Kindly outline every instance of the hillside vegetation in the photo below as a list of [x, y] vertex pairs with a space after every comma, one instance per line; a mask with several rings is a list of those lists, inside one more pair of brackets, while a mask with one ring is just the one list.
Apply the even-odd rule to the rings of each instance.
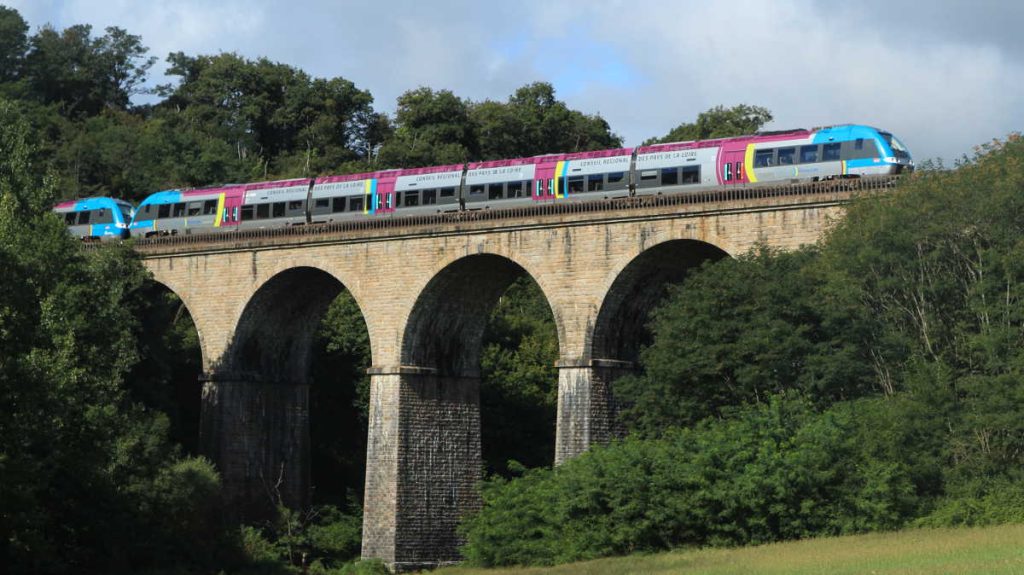
[[653, 342], [642, 354], [643, 373], [615, 382], [630, 437], [551, 469], [533, 469], [514, 479], [494, 478], [484, 485], [484, 508], [464, 524], [466, 558], [479, 565], [550, 564], [683, 546], [734, 546], [925, 525], [971, 525], [1024, 521], [1024, 215], [1024, 141], [1014, 135], [1006, 142], [993, 142], [956, 170], [926, 170], [905, 181], [893, 192], [856, 201], [821, 243], [795, 252], [774, 253], [766, 249], [706, 265], [672, 290], [652, 319]]

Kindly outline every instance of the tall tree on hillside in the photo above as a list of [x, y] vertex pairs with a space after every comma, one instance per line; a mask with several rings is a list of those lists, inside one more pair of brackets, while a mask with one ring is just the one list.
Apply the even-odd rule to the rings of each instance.
[[141, 38], [117, 27], [108, 27], [104, 35], [94, 39], [90, 25], [74, 25], [60, 32], [48, 25], [31, 38], [25, 69], [32, 95], [43, 102], [58, 104], [62, 112], [69, 117], [96, 115], [105, 109], [128, 109], [131, 96], [142, 93], [148, 71], [155, 61], [153, 57], [145, 57], [148, 50], [141, 42]]
[[168, 97], [159, 107], [157, 115], [191, 129], [198, 129], [230, 145], [240, 161], [255, 162], [257, 171], [252, 177], [263, 177], [270, 173], [277, 175], [311, 175], [335, 169], [341, 164], [366, 159], [383, 138], [381, 116], [373, 111], [371, 95], [343, 78], [324, 79], [312, 78], [298, 69], [262, 58], [252, 62], [234, 53], [192, 57], [179, 52], [170, 54], [168, 74], [181, 78], [176, 86], [160, 86], [159, 93]]
[[645, 141], [643, 145], [681, 141], [687, 141], [737, 136], [755, 133], [773, 119], [771, 112], [764, 107], [741, 104], [729, 108], [719, 105], [699, 114], [695, 122], [691, 123], [685, 122], [671, 130], [666, 136], [659, 138], [652, 138]]
[[621, 139], [612, 132], [607, 122], [599, 115], [588, 115], [576, 110], [572, 110], [563, 102], [556, 99], [554, 87], [547, 82], [539, 82], [520, 87], [504, 104], [487, 101], [473, 107], [473, 116], [479, 135], [480, 156], [484, 159], [532, 156], [547, 153], [561, 153], [621, 147]]
[[449, 90], [435, 91], [425, 86], [405, 93], [398, 98], [394, 134], [381, 149], [378, 160], [382, 167], [412, 167], [447, 164], [470, 161], [476, 158], [478, 145], [469, 113], [470, 103], [458, 97]]
[[28, 48], [28, 24], [16, 10], [0, 5], [0, 82], [9, 82], [19, 77], [26, 52]]

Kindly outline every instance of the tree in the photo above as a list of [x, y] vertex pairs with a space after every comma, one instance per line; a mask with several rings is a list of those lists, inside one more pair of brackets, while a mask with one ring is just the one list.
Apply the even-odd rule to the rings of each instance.
[[0, 99], [0, 266], [0, 413], [0, 506], [0, 559], [10, 573], [81, 571], [130, 572], [174, 561], [206, 570], [233, 547], [223, 537], [218, 517], [219, 481], [210, 463], [200, 459], [180, 459], [174, 446], [167, 441], [167, 421], [164, 415], [142, 408], [125, 388], [124, 376], [139, 356], [133, 331], [139, 286], [146, 275], [136, 255], [123, 246], [85, 252], [49, 209], [55, 196], [55, 180], [43, 166], [32, 164], [30, 128], [15, 105]]
[[21, 69], [28, 46], [28, 24], [16, 10], [0, 5], [0, 83], [10, 82], [20, 77]]
[[460, 163], [470, 161], [477, 157], [477, 141], [469, 114], [470, 104], [447, 90], [434, 91], [430, 88], [424, 87], [408, 91], [398, 98], [394, 134], [383, 146], [377, 159], [382, 167], [414, 167]]
[[192, 57], [179, 52], [168, 56], [168, 74], [181, 78], [177, 86], [161, 86], [158, 91], [168, 98], [155, 109], [156, 116], [180, 129], [195, 130], [224, 143], [233, 150], [234, 161], [248, 165], [250, 172], [246, 178], [265, 179], [270, 174], [282, 176], [309, 176], [332, 170], [348, 162], [366, 160], [386, 134], [386, 126], [372, 107], [372, 96], [345, 79], [313, 79], [300, 70], [262, 58], [252, 62], [234, 53]]
[[503, 104], [488, 101], [473, 107], [473, 115], [479, 134], [481, 159], [492, 159], [533, 156], [548, 153], [563, 153], [614, 148], [621, 146], [621, 139], [612, 133], [606, 121], [598, 115], [587, 115], [571, 109], [563, 102], [556, 99], [553, 86], [545, 82], [537, 82], [520, 88]]
[[753, 134], [759, 131], [762, 127], [773, 119], [771, 112], [763, 107], [741, 104], [730, 108], [719, 105], [699, 114], [694, 123], [683, 123], [673, 129], [665, 136], [661, 138], [652, 138], [645, 141], [643, 145], [672, 142], [711, 139]]
[[616, 382], [616, 394], [627, 406], [622, 415], [633, 431], [646, 436], [657, 436], [670, 428], [690, 425], [710, 416], [720, 417], [737, 405], [762, 402], [767, 397], [791, 389], [800, 389], [821, 405], [865, 395], [877, 389], [870, 360], [857, 339], [865, 330], [860, 319], [846, 307], [822, 304], [825, 280], [817, 268], [819, 255], [813, 248], [784, 254], [762, 248], [744, 256], [706, 264], [670, 291], [669, 297], [652, 313], [653, 344], [642, 352], [643, 375], [624, 378]]
[[92, 38], [92, 28], [88, 25], [74, 25], [60, 32], [49, 26], [43, 28], [31, 38], [25, 68], [32, 96], [43, 102], [59, 104], [62, 113], [68, 117], [93, 116], [106, 109], [127, 110], [130, 105], [130, 98], [143, 91], [142, 85], [156, 58], [144, 56], [149, 50], [142, 45], [140, 36], [131, 35], [119, 27], [108, 27], [104, 36]]

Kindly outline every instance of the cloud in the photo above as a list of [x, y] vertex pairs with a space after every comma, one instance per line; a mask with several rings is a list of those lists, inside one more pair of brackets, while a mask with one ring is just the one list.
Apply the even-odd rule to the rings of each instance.
[[758, 104], [773, 110], [776, 129], [850, 122], [873, 124], [897, 132], [919, 158], [941, 156], [951, 160], [980, 143], [1024, 126], [1024, 37], [1016, 30], [1024, 19], [1024, 4], [987, 0], [935, 0], [924, 11], [916, 1], [866, 0], [855, 4], [818, 0], [736, 0], [712, 3], [647, 0], [572, 1], [528, 0], [493, 5], [470, 0], [347, 2], [333, 0], [251, 1], [163, 0], [160, 4], [138, 0], [2, 0], [20, 11], [34, 28], [48, 22], [60, 27], [89, 22], [98, 30], [114, 24], [140, 36], [160, 59], [175, 50], [194, 55], [229, 51], [286, 63], [320, 77], [345, 77], [375, 95], [378, 109], [391, 111], [398, 94], [420, 86], [450, 90], [463, 98], [504, 100], [518, 87], [540, 79], [555, 84], [560, 98], [586, 113], [601, 113], [629, 145], [662, 134], [713, 105]]

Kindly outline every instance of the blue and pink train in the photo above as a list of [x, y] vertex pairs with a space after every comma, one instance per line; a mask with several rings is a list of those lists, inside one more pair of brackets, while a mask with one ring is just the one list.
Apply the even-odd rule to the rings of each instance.
[[[127, 227], [135, 237], [233, 231], [243, 229], [310, 225], [370, 217], [388, 217], [510, 207], [548, 202], [579, 201], [635, 196], [680, 193], [736, 186], [895, 174], [913, 170], [913, 159], [903, 143], [889, 132], [864, 125], [843, 125], [806, 130], [792, 130], [721, 139], [671, 143], [627, 148], [356, 174], [157, 192], [143, 200]], [[71, 227], [78, 236], [105, 237], [94, 228]], [[66, 211], [67, 202], [54, 209]], [[84, 202], [116, 199], [96, 198]]]

